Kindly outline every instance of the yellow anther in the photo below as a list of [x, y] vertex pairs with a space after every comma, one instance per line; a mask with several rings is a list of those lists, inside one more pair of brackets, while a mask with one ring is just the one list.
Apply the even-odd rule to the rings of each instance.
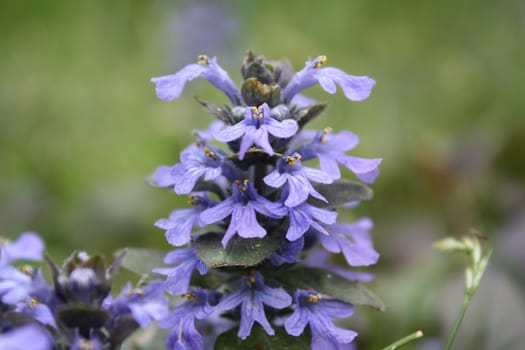
[[322, 299], [321, 295], [317, 294], [314, 295], [309, 295], [308, 297], [308, 301], [313, 303], [318, 302]]
[[181, 294], [181, 298], [185, 298], [186, 299], [190, 302], [196, 301], [195, 300], [196, 298], [194, 294], [187, 292], [189, 293], [185, 293]]
[[294, 164], [302, 158], [302, 156], [298, 153], [293, 156], [287, 156], [286, 159], [286, 163], [289, 165], [296, 165]]
[[316, 61], [313, 66], [314, 69], [317, 69], [321, 67], [326, 63], [327, 59], [327, 57], [323, 55], [316, 60]]
[[33, 308], [37, 303], [38, 305], [38, 301], [34, 298], [31, 298], [29, 304], [29, 308], [32, 309], [33, 309]]
[[332, 132], [332, 128], [330, 127], [325, 127], [321, 136], [320, 137], [320, 142], [325, 143], [328, 141], [328, 140], [326, 136]]
[[200, 55], [196, 58], [198, 58], [198, 64], [207, 65], [209, 65], [209, 60], [208, 56], [204, 55]]
[[127, 292], [128, 296], [138, 295], [142, 297], [146, 294], [145, 293], [144, 290], [141, 288], [134, 288]]
[[216, 154], [212, 151], [206, 146], [205, 146], [203, 150], [206, 156], [214, 160], [218, 159], [217, 158]]
[[23, 267], [22, 265], [21, 271], [26, 274], [28, 275], [32, 275], [34, 272], [34, 270], [32, 266], [28, 265], [24, 265]]

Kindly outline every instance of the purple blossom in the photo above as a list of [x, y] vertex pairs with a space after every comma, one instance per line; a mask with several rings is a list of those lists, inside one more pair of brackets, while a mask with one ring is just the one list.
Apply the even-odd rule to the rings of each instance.
[[316, 230], [322, 233], [328, 234], [323, 225], [319, 224], [318, 221], [327, 225], [333, 224], [336, 222], [337, 212], [330, 210], [316, 207], [306, 202], [304, 202], [295, 207], [289, 208], [288, 207], [289, 227], [286, 234], [286, 238], [291, 241], [293, 241], [303, 236], [306, 231], [311, 227]]
[[35, 298], [28, 297], [23, 301], [18, 303], [15, 308], [15, 311], [28, 315], [38, 321], [42, 324], [52, 326], [50, 327], [56, 328], [57, 326], [53, 314], [47, 305], [41, 303]]
[[21, 234], [17, 240], [13, 241], [8, 241], [0, 239], [0, 266], [8, 266], [11, 262], [22, 259], [36, 261], [42, 261], [42, 254], [45, 248], [44, 242], [42, 240], [35, 232], [26, 232]]
[[30, 324], [10, 330], [6, 333], [0, 333], [0, 349], [11, 350], [25, 350], [29, 349], [34, 350], [51, 350], [53, 346], [51, 335], [42, 327], [35, 324]]
[[281, 188], [286, 182], [288, 185], [288, 195], [284, 203], [288, 207], [294, 207], [304, 202], [310, 195], [326, 202], [326, 198], [314, 189], [309, 180], [327, 184], [333, 182], [332, 178], [324, 172], [313, 168], [302, 166], [300, 161], [302, 157], [299, 153], [295, 153], [291, 156], [284, 156], [278, 160], [276, 169], [267, 175], [263, 180], [268, 185], [275, 188]]
[[168, 276], [164, 283], [166, 292], [175, 295], [184, 293], [188, 290], [192, 273], [194, 269], [197, 269], [201, 275], [206, 274], [208, 270], [207, 266], [200, 259], [192, 248], [188, 248], [184, 249], [176, 249], [167, 254], [164, 259], [164, 263], [169, 264], [178, 264], [174, 267], [159, 268], [153, 269], [153, 272]]
[[352, 76], [337, 68], [331, 67], [322, 67], [326, 62], [326, 56], [320, 56], [312, 61], [307, 61], [304, 68], [295, 74], [282, 92], [282, 97], [283, 101], [290, 101], [297, 93], [318, 83], [327, 92], [333, 95], [336, 91], [336, 84], [339, 85], [346, 97], [351, 100], [358, 101], [366, 99], [370, 95], [372, 88], [375, 84], [374, 80], [366, 76]]
[[172, 167], [170, 175], [166, 175], [166, 168], [160, 167], [156, 172], [154, 176], [156, 182], [168, 185], [174, 184], [174, 189], [177, 194], [187, 194], [191, 192], [199, 179], [203, 176], [205, 181], [210, 181], [215, 180], [223, 174], [223, 170], [225, 154], [223, 151], [213, 146], [198, 142], [185, 149], [181, 154], [181, 162]]
[[302, 334], [306, 325], [310, 326], [312, 336], [311, 349], [332, 349], [337, 350], [345, 348], [345, 344], [349, 344], [358, 334], [353, 331], [339, 328], [333, 323], [332, 319], [340, 319], [350, 317], [354, 311], [354, 307], [350, 304], [338, 300], [328, 299], [323, 299], [322, 296], [314, 291], [307, 291], [298, 289], [295, 295], [295, 309], [291, 316], [285, 321], [285, 328], [289, 335], [298, 336]]
[[226, 94], [234, 105], [240, 104], [242, 100], [239, 90], [229, 76], [227, 72], [222, 69], [217, 63], [216, 57], [210, 58], [205, 55], [198, 55], [198, 63], [187, 65], [175, 74], [161, 77], [157, 77], [151, 78], [151, 82], [156, 83], [156, 94], [161, 100], [170, 101], [180, 97], [185, 87], [186, 83], [198, 77], [206, 79], [212, 84]]
[[257, 321], [269, 335], [275, 335], [274, 331], [266, 317], [264, 309], [264, 305], [277, 309], [285, 308], [291, 304], [292, 299], [288, 293], [281, 288], [270, 288], [264, 284], [263, 277], [259, 272], [252, 271], [250, 274], [243, 276], [240, 288], [231, 294], [226, 296], [217, 306], [218, 310], [226, 311], [231, 310], [240, 305], [241, 305], [240, 313], [241, 317], [238, 335], [241, 339], [246, 339], [250, 334], [255, 321]]
[[11, 266], [0, 267], [0, 295], [2, 303], [10, 304], [14, 304], [24, 299], [33, 293], [41, 290], [47, 286], [47, 285], [40, 271], [35, 271], [29, 266], [23, 266], [23, 272]]
[[212, 292], [200, 289], [191, 289], [181, 296], [187, 298], [187, 301], [177, 306], [165, 317], [159, 321], [160, 328], [173, 328], [168, 335], [166, 342], [167, 348], [181, 350], [185, 349], [190, 350], [203, 348], [203, 340], [202, 336], [195, 327], [195, 319], [203, 319], [211, 314], [218, 300], [219, 294], [215, 292]]
[[342, 252], [346, 260], [350, 266], [368, 266], [377, 262], [379, 255], [373, 247], [372, 241], [369, 232], [373, 226], [372, 220], [364, 218], [350, 224], [335, 224], [327, 227], [328, 235], [322, 234], [318, 234], [321, 242], [325, 249], [333, 253], [338, 253]]
[[299, 239], [292, 241], [285, 240], [282, 244], [279, 250], [275, 252], [270, 256], [270, 260], [273, 265], [279, 266], [285, 263], [292, 264], [300, 261], [297, 256], [302, 250], [304, 246], [304, 238], [299, 236]]
[[329, 271], [352, 282], [368, 282], [372, 281], [375, 277], [373, 273], [369, 272], [361, 271], [351, 271], [336, 265], [329, 264], [327, 261], [329, 254], [325, 251], [317, 250], [313, 250], [306, 259], [302, 260], [304, 265]]
[[232, 195], [228, 198], [213, 207], [207, 209], [201, 213], [201, 219], [206, 224], [216, 223], [231, 215], [230, 224], [221, 242], [224, 248], [235, 233], [244, 238], [261, 238], [266, 235], [266, 231], [258, 222], [256, 216], [256, 211], [271, 218], [281, 218], [285, 213], [281, 205], [271, 202], [258, 194], [254, 186], [247, 180], [242, 181], [236, 181], [232, 186]]
[[132, 288], [130, 282], [124, 287], [119, 295], [114, 300], [110, 295], [104, 300], [102, 306], [106, 309], [115, 317], [126, 314], [131, 313], [139, 325], [143, 328], [147, 327], [153, 320], [159, 320], [166, 316], [168, 309], [168, 300], [165, 296], [162, 286], [163, 282], [157, 280], [152, 282], [141, 288]]
[[189, 202], [193, 207], [173, 211], [168, 219], [161, 219], [156, 222], [155, 226], [166, 230], [166, 237], [169, 244], [176, 246], [181, 246], [187, 244], [190, 240], [193, 226], [197, 225], [201, 227], [205, 225], [200, 216], [201, 212], [210, 207], [214, 204], [204, 192], [191, 194]]
[[239, 153], [239, 160], [243, 159], [248, 148], [254, 144], [258, 145], [270, 155], [275, 154], [270, 144], [269, 137], [270, 134], [278, 138], [288, 138], [294, 135], [298, 129], [298, 125], [296, 121], [291, 119], [286, 119], [282, 121], [278, 121], [272, 117], [269, 106], [264, 102], [260, 107], [247, 107], [245, 114], [244, 119], [238, 123], [232, 126], [228, 126], [218, 132], [214, 135], [217, 140], [223, 142], [228, 142], [236, 140], [242, 137]]
[[351, 156], [344, 154], [353, 149], [359, 142], [358, 136], [349, 131], [342, 131], [337, 134], [332, 134], [330, 128], [326, 128], [321, 132], [303, 132], [303, 137], [312, 141], [302, 146], [298, 151], [303, 155], [303, 160], [307, 160], [315, 158], [319, 158], [320, 168], [327, 173], [331, 175], [334, 180], [340, 178], [341, 174], [337, 163], [340, 163], [354, 173], [361, 180], [366, 183], [373, 183], [379, 174], [378, 167], [382, 160], [381, 158], [370, 159]]

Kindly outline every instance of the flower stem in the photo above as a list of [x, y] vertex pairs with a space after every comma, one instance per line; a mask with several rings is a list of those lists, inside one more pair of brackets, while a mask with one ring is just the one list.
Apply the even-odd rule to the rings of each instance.
[[393, 350], [398, 349], [403, 346], [412, 341], [422, 337], [424, 333], [420, 330], [419, 330], [415, 332], [401, 339], [400, 339], [384, 348], [383, 350]]
[[466, 292], [462, 307], [461, 308], [457, 316], [452, 330], [450, 335], [449, 336], [445, 347], [444, 350], [448, 350], [452, 348], [451, 347], [454, 341], [458, 331], [460, 327], [469, 305], [473, 295], [475, 291], [471, 289]]

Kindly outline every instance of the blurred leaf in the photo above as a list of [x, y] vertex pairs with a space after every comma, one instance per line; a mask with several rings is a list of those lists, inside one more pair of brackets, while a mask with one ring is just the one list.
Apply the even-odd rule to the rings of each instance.
[[232, 266], [242, 266], [244, 267], [256, 265], [269, 256], [280, 247], [280, 238], [267, 236], [263, 238], [244, 239], [238, 236], [233, 237], [228, 243], [225, 250], [221, 243], [223, 235], [216, 233], [208, 233], [198, 237], [195, 243], [195, 250], [202, 261], [207, 265], [213, 268]]
[[137, 248], [125, 248], [114, 253], [118, 257], [122, 252], [126, 251], [121, 264], [124, 268], [141, 275], [147, 274], [151, 274], [152, 269], [156, 268], [163, 265], [164, 256], [166, 255], [166, 252], [160, 251], [155, 249]]
[[296, 120], [300, 127], [302, 127], [319, 115], [326, 109], [327, 105], [328, 104], [320, 103], [322, 104], [318, 104], [311, 106], [299, 109], [294, 113], [293, 118]]
[[194, 97], [197, 102], [202, 106], [210, 113], [216, 116], [219, 120], [223, 121], [226, 125], [231, 125], [235, 123], [235, 121], [230, 112], [228, 107], [227, 106], [223, 107], [216, 105], [216, 104], [204, 101], [196, 97]]
[[339, 276], [321, 269], [303, 267], [291, 269], [281, 269], [271, 277], [288, 289], [295, 289], [314, 290], [322, 294], [326, 294], [327, 296], [357, 305], [367, 305], [381, 311], [385, 311], [385, 306], [381, 299], [361, 284], [349, 281]]
[[235, 328], [219, 336], [215, 344], [215, 348], [225, 350], [252, 350], [256, 349], [271, 350], [280, 350], [309, 349], [310, 347], [311, 338], [309, 328], [305, 330], [301, 336], [297, 337], [287, 334], [284, 328], [280, 327], [274, 328], [275, 332], [274, 336], [268, 335], [259, 325], [255, 325], [252, 329], [250, 336], [244, 340], [238, 338], [237, 334], [238, 330]]
[[350, 181], [342, 180], [337, 180], [330, 184], [314, 184], [314, 188], [324, 196], [328, 200], [328, 204], [315, 198], [310, 198], [309, 202], [317, 206], [325, 206], [323, 207], [341, 205], [350, 202], [355, 201], [370, 200], [373, 196], [373, 191], [368, 187], [362, 184]]

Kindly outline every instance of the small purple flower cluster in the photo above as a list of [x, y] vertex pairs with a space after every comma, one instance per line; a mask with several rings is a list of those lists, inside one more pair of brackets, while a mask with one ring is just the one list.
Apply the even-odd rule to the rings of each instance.
[[12, 350], [25, 349], [45, 350], [86, 349], [96, 350], [120, 348], [120, 344], [139, 327], [146, 327], [153, 321], [164, 317], [168, 311], [168, 301], [161, 286], [163, 282], [158, 280], [136, 289], [128, 284], [115, 299], [110, 295], [111, 281], [118, 269], [122, 255], [106, 269], [100, 256], [90, 256], [84, 252], [74, 252], [64, 263], [60, 269], [48, 258], [53, 275], [53, 286], [47, 283], [40, 268], [36, 268], [24, 263], [20, 268], [12, 265], [21, 260], [39, 262], [43, 260], [44, 243], [38, 235], [32, 232], [25, 232], [15, 241], [1, 240], [0, 245], [0, 349]]
[[[367, 99], [376, 81], [366, 76], [352, 76], [337, 68], [325, 67], [326, 56], [307, 61], [303, 69], [294, 74], [288, 61], [270, 61], [249, 51], [242, 64], [243, 85], [239, 90], [214, 57], [199, 56], [197, 63], [188, 65], [175, 74], [151, 79], [156, 85], [157, 97], [166, 101], [179, 98], [188, 82], [196, 78], [203, 78], [225, 93], [232, 106], [221, 106], [198, 100], [201, 105], [219, 119], [204, 131], [194, 131], [196, 142], [181, 152], [180, 162], [172, 166], [160, 166], [153, 175], [153, 181], [159, 187], [171, 189], [178, 194], [190, 194], [190, 208], [174, 210], [169, 217], [156, 222], [156, 226], [165, 230], [168, 243], [179, 248], [166, 255], [164, 263], [173, 266], [156, 268], [154, 272], [167, 276], [164, 290], [173, 295], [182, 294], [186, 301], [173, 309], [159, 326], [171, 329], [166, 344], [169, 349], [202, 349], [211, 334], [215, 337], [231, 322], [220, 316], [238, 320], [238, 338], [245, 339], [249, 337], [256, 321], [270, 337], [279, 319], [289, 335], [300, 336], [308, 324], [312, 335], [311, 346], [316, 349], [342, 349], [352, 342], [357, 333], [337, 327], [332, 320], [349, 317], [355, 311], [351, 300], [324, 283], [323, 277], [337, 275], [351, 286], [355, 282], [370, 280], [368, 274], [350, 271], [325, 263], [324, 258], [317, 258], [320, 246], [331, 253], [342, 253], [350, 266], [369, 266], [378, 260], [379, 254], [374, 250], [369, 233], [373, 222], [366, 217], [351, 223], [337, 223], [337, 207], [344, 207], [369, 198], [371, 192], [365, 185], [340, 179], [339, 164], [350, 170], [361, 182], [370, 183], [375, 181], [381, 159], [367, 159], [346, 154], [359, 144], [358, 136], [348, 131], [333, 133], [330, 127], [320, 131], [304, 131], [305, 124], [322, 112], [326, 106], [298, 93], [318, 83], [329, 94], [335, 93], [337, 84], [349, 100], [358, 101]], [[205, 336], [198, 329], [207, 322], [216, 326], [214, 331]], [[302, 164], [312, 160], [318, 160], [320, 169]]]

